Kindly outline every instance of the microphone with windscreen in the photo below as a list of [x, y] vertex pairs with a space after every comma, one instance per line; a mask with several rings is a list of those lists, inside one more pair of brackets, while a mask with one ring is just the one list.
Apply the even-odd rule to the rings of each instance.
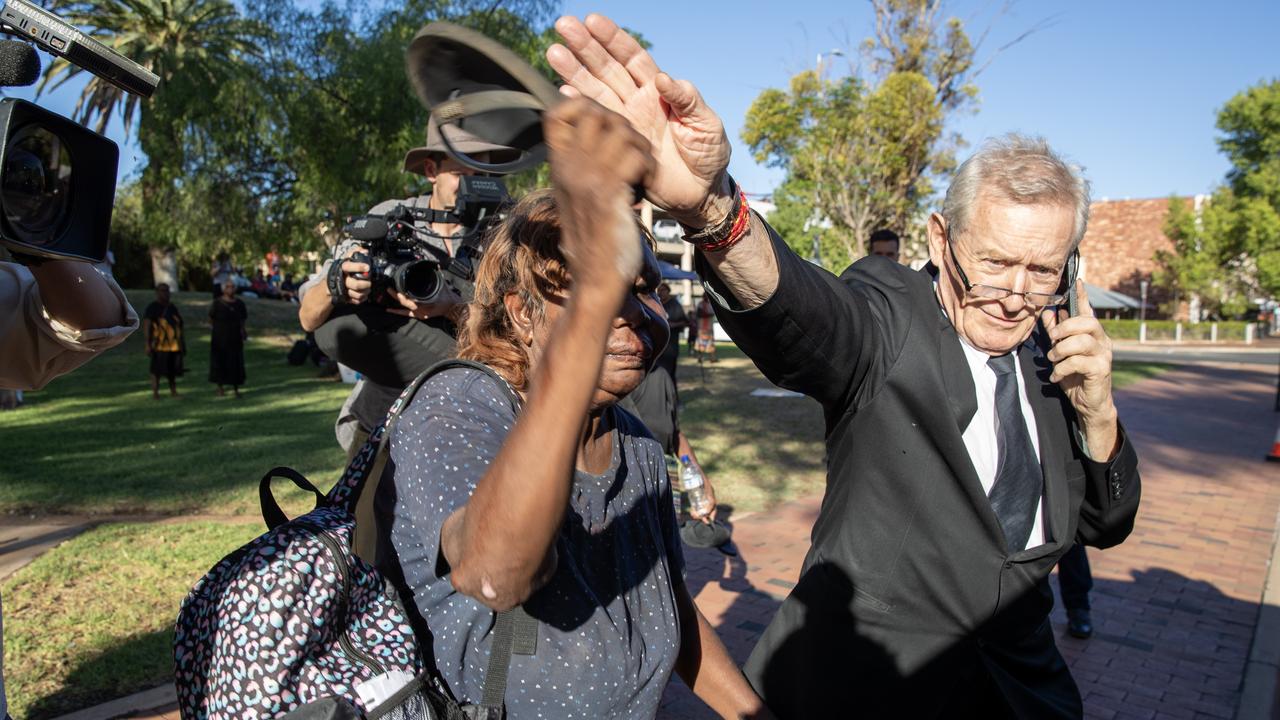
[[[447, 152], [461, 164], [481, 172], [500, 174], [516, 172], [539, 164], [547, 159], [541, 121], [542, 113], [564, 99], [553, 84], [528, 63], [503, 45], [476, 31], [446, 22], [436, 22], [423, 27], [411, 42], [406, 57], [408, 77], [420, 100], [430, 112], [429, 123], [437, 128]], [[453, 126], [485, 142], [519, 150], [517, 159], [501, 162], [484, 162], [461, 151], [450, 140], [449, 126]]]
[[16, 40], [0, 39], [0, 87], [23, 87], [33, 85], [38, 78], [41, 68], [41, 64], [35, 49], [25, 42]]

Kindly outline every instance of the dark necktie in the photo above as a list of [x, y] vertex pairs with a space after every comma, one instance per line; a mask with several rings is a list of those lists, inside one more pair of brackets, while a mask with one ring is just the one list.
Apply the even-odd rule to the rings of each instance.
[[988, 364], [997, 376], [995, 399], [998, 451], [998, 463], [995, 481], [988, 496], [993, 510], [1001, 525], [1010, 553], [1024, 550], [1030, 536], [1041, 495], [1043, 482], [1042, 470], [1029, 435], [1019, 398], [1014, 353], [1004, 355], [990, 358]]

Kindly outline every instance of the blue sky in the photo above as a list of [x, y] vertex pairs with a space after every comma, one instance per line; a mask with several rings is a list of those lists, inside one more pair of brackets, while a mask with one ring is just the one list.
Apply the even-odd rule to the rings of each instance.
[[[978, 80], [981, 98], [976, 112], [957, 118], [952, 127], [970, 143], [1011, 130], [1044, 135], [1057, 149], [1085, 167], [1097, 198], [1137, 198], [1208, 192], [1221, 180], [1228, 166], [1216, 147], [1215, 112], [1235, 93], [1257, 82], [1280, 77], [1280, 57], [1273, 35], [1280, 22], [1280, 2], [1265, 0], [1230, 2], [1105, 2], [1097, 0], [1023, 2], [998, 17], [999, 2], [963, 0], [946, 4], [948, 13], [965, 21], [974, 39], [983, 28], [991, 27], [978, 61], [1028, 29], [1048, 21], [1047, 26], [997, 56]], [[839, 48], [847, 57], [825, 60], [833, 72], [847, 73], [872, 25], [869, 4], [855, 0], [796, 0], [792, 2], [564, 0], [564, 13], [601, 12], [646, 36], [662, 69], [694, 82], [725, 120], [736, 147], [731, 171], [748, 192], [768, 192], [781, 180], [780, 172], [755, 165], [738, 136], [748, 106], [763, 88], [784, 87], [794, 73], [813, 66], [817, 53]], [[141, 158], [117, 121], [107, 133], [122, 145], [121, 175], [131, 172]], [[79, 87], [70, 87], [41, 100], [42, 104], [66, 115], [73, 108]], [[30, 91], [14, 90], [11, 97], [30, 97]]]

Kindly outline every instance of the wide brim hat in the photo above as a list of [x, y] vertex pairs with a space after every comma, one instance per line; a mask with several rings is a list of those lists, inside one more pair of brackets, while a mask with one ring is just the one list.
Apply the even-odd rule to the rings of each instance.
[[403, 170], [407, 172], [425, 175], [425, 162], [432, 157], [448, 154], [441, 133], [447, 135], [450, 145], [458, 151], [469, 156], [489, 152], [491, 162], [509, 162], [517, 159], [522, 155], [521, 151], [511, 147], [486, 141], [468, 132], [460, 125], [441, 125], [434, 123], [428, 123], [425, 145], [410, 150], [405, 154]]
[[428, 129], [443, 127], [459, 128], [481, 143], [520, 152], [518, 159], [502, 162], [483, 162], [472, 157], [455, 143], [452, 133], [441, 135], [443, 150], [463, 164], [478, 170], [492, 172], [512, 172], [533, 166], [545, 160], [546, 152], [541, 120], [542, 113], [564, 99], [554, 85], [526, 61], [499, 43], [476, 31], [446, 22], [435, 22], [424, 27], [416, 34], [406, 53], [406, 69], [410, 82], [423, 105], [430, 111]]

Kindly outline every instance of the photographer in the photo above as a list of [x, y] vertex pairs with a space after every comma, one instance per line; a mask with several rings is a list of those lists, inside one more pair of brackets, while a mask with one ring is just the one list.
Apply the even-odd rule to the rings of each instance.
[[[139, 326], [138, 316], [104, 267], [80, 262], [32, 259], [28, 265], [0, 261], [0, 375], [0, 389], [39, 389], [55, 378], [77, 368], [99, 353], [120, 343]], [[3, 678], [3, 631], [0, 617], [0, 718], [7, 718]]]
[[[468, 300], [446, 285], [434, 303], [421, 303], [390, 289], [383, 298], [373, 297], [373, 285], [367, 277], [370, 265], [352, 257], [369, 250], [350, 238], [334, 247], [333, 258], [297, 290], [300, 298], [299, 321], [304, 330], [316, 333], [316, 340], [325, 353], [362, 373], [366, 379], [356, 387], [339, 417], [338, 436], [351, 453], [382, 420], [403, 387], [425, 368], [455, 353], [456, 322]], [[431, 193], [403, 200], [389, 200], [370, 208], [369, 215], [384, 216], [402, 206], [411, 211], [449, 212], [457, 206], [461, 177], [476, 174], [447, 156], [438, 129], [429, 126], [425, 145], [407, 152], [403, 170], [423, 175], [433, 184]], [[464, 245], [477, 243], [476, 232], [457, 223], [414, 220], [414, 239], [454, 259]], [[500, 161], [518, 151], [483, 141], [452, 125], [446, 129], [451, 143], [459, 150], [484, 161]]]

